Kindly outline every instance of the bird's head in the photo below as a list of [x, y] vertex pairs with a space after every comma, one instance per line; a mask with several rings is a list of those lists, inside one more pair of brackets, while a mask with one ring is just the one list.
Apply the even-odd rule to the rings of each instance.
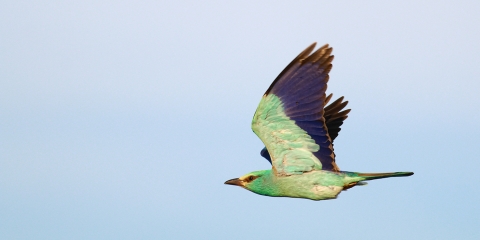
[[268, 193], [272, 191], [272, 180], [273, 175], [271, 170], [264, 170], [260, 171], [255, 171], [242, 176], [238, 178], [231, 179], [225, 182], [225, 184], [239, 186], [258, 194], [265, 195], [272, 195]]

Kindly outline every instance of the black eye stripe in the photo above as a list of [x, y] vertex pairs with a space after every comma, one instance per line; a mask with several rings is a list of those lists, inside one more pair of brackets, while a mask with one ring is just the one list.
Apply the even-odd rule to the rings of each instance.
[[254, 176], [250, 176], [246, 179], [249, 183], [250, 182], [256, 179], [258, 177]]

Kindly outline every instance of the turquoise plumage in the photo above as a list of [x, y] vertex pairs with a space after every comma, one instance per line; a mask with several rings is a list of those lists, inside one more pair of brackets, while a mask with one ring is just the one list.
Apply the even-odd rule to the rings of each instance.
[[261, 153], [272, 165], [272, 169], [252, 172], [241, 177], [226, 181], [225, 184], [236, 185], [261, 195], [276, 197], [285, 197], [304, 198], [314, 200], [334, 199], [343, 190], [359, 185], [365, 185], [364, 181], [390, 177], [411, 176], [414, 172], [372, 173], [361, 173], [340, 171], [335, 161], [335, 155], [333, 151], [333, 141], [337, 136], [341, 126], [350, 110], [343, 110], [348, 102], [344, 102], [342, 97], [327, 106], [332, 94], [327, 97], [325, 93], [333, 60], [332, 49], [326, 45], [311, 53], [315, 47], [315, 42], [297, 56], [280, 74], [271, 85], [262, 98], [252, 120], [252, 129], [265, 145]]

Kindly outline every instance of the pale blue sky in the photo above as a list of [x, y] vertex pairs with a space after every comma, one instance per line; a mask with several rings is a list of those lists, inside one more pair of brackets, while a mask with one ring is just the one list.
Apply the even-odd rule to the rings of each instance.
[[[480, 239], [480, 176], [480, 99], [480, 2], [472, 1], [363, 1], [336, 3], [329, 1], [169, 1], [18, 1], [2, 1], [0, 12], [0, 239], [367, 239]], [[335, 144], [338, 165], [344, 170], [368, 172], [415, 171], [412, 177], [380, 180], [343, 192], [337, 200], [319, 202], [297, 199], [263, 197], [235, 187], [223, 185], [225, 180], [271, 166], [258, 154], [263, 146], [250, 129], [251, 118], [262, 95], [276, 76], [297, 54], [314, 41], [331, 44], [335, 58], [328, 91], [347, 99], [352, 110]]]

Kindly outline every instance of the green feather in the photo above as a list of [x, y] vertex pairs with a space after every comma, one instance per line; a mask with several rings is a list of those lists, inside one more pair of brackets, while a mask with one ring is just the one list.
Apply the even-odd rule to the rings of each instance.
[[252, 121], [252, 129], [263, 142], [271, 155], [272, 160], [272, 164], [277, 174], [285, 175], [300, 174], [309, 171], [322, 169], [321, 162], [311, 153], [318, 151], [320, 147], [314, 141], [307, 132], [297, 126], [293, 120], [286, 116], [281, 100], [273, 94], [263, 96]]

